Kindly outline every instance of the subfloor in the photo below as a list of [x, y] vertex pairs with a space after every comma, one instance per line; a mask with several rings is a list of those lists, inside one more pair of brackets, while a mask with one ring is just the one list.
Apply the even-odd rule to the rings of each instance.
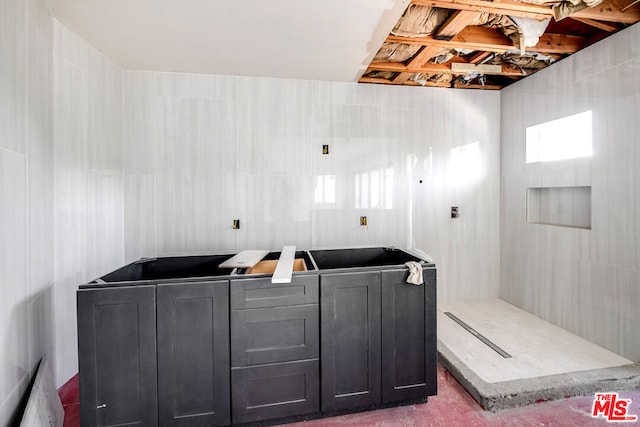
[[[602, 418], [591, 418], [591, 413], [594, 397], [590, 396], [577, 397], [538, 403], [524, 407], [493, 412], [486, 411], [474, 400], [448, 371], [439, 365], [438, 370], [438, 395], [430, 397], [427, 403], [308, 421], [287, 425], [293, 427], [368, 426], [426, 427], [431, 426], [461, 427], [488, 426], [558, 426], [565, 427], [598, 426], [611, 425]], [[78, 379], [76, 375], [71, 380], [61, 387], [59, 391], [65, 411], [65, 427], [80, 427], [79, 415]], [[640, 390], [620, 392], [620, 398], [631, 399], [628, 414], [640, 415]]]

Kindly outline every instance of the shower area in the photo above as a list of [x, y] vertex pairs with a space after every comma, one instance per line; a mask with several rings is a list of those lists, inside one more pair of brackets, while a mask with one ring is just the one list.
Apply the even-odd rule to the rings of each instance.
[[[639, 334], [640, 270], [638, 204], [634, 197], [624, 198], [624, 194], [635, 194], [625, 174], [637, 174], [629, 161], [623, 160], [619, 143], [603, 148], [597, 141], [604, 130], [602, 110], [573, 106], [568, 111], [582, 114], [537, 111], [531, 118], [521, 110], [525, 99], [505, 89], [501, 94], [501, 125], [497, 127], [497, 147], [481, 113], [473, 117], [451, 115], [449, 126], [463, 129], [450, 144], [425, 144], [407, 158], [410, 181], [410, 246], [423, 250], [438, 265], [438, 348], [440, 361], [485, 409], [496, 410], [575, 395], [592, 395], [598, 391], [640, 389], [640, 341]], [[557, 158], [538, 147], [539, 158], [528, 161], [527, 128], [534, 128], [538, 137], [553, 136], [552, 147], [576, 138], [593, 144], [576, 158]], [[589, 118], [589, 124], [558, 124], [556, 118], [565, 116], [572, 120]], [[557, 129], [577, 127], [591, 130], [575, 136]], [[550, 131], [533, 126], [552, 121]], [[445, 130], [444, 140], [455, 133]], [[486, 132], [479, 139], [478, 128]]]

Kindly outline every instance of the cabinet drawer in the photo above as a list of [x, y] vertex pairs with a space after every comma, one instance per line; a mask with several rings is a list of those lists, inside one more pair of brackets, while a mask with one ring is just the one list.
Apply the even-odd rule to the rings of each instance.
[[317, 359], [312, 360], [273, 364], [250, 367], [232, 369], [232, 423], [241, 423], [300, 415], [319, 412], [319, 364]]
[[318, 275], [308, 275], [306, 276], [296, 276], [292, 278], [292, 282], [287, 284], [275, 284], [271, 283], [271, 278], [262, 278], [231, 280], [231, 308], [236, 309], [259, 308], [318, 303]]
[[242, 310], [233, 310], [231, 314], [231, 344], [232, 366], [243, 366], [306, 359], [317, 358], [319, 353], [319, 310], [317, 304], [308, 305]]

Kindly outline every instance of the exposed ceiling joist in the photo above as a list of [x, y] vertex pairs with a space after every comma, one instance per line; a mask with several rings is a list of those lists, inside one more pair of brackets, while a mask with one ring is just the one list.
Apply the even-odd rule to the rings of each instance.
[[435, 45], [430, 45], [422, 48], [422, 50], [409, 62], [408, 67], [411, 68], [418, 68], [440, 53], [443, 49], [443, 47]]
[[410, 78], [413, 74], [414, 73], [406, 72], [401, 72], [390, 82], [393, 84], [397, 84], [395, 85], [401, 84], [405, 84]]
[[492, 55], [492, 52], [486, 51], [479, 51], [470, 58], [469, 63], [473, 64], [477, 64], [481, 62], [491, 55]]
[[467, 89], [471, 89], [492, 90], [497, 90], [501, 89], [501, 86], [493, 85], [470, 84], [456, 83], [454, 83], [452, 87], [456, 88]]
[[619, 30], [615, 25], [605, 22], [595, 20], [586, 18], [574, 17], [569, 17], [576, 21], [581, 22], [587, 25], [600, 29], [609, 33], [613, 33]]
[[634, 6], [622, 12], [622, 9], [629, 5], [633, 0], [604, 0], [602, 3], [596, 6], [579, 11], [571, 15], [571, 18], [583, 18], [601, 21], [614, 22], [626, 24], [633, 24], [640, 21], [640, 7]]
[[[515, 48], [514, 43], [499, 30], [494, 28], [471, 26], [466, 28], [450, 40], [438, 40], [431, 36], [412, 38], [392, 35], [387, 38], [387, 42], [429, 46], [436, 46], [440, 48], [459, 49], [466, 49], [502, 53]], [[549, 54], [569, 54], [574, 53], [588, 45], [588, 40], [583, 37], [558, 34], [542, 34], [536, 47], [528, 48], [527, 51]]]
[[448, 9], [491, 13], [528, 18], [539, 20], [543, 20], [552, 16], [554, 11], [548, 6], [536, 5], [518, 2], [511, 0], [503, 0], [499, 2], [492, 2], [480, 0], [412, 0], [412, 4], [426, 6]]
[[[527, 3], [531, 0], [410, 0], [411, 12], [401, 18], [403, 36], [389, 35], [385, 41], [390, 44], [384, 49], [410, 52], [408, 56], [399, 56], [391, 60], [404, 62], [385, 62], [386, 52], [377, 56], [381, 62], [370, 64], [361, 82], [407, 85], [445, 86], [457, 88], [500, 89], [551, 64], [621, 30], [626, 26], [640, 21], [640, 0], [605, 0], [599, 5], [574, 12], [566, 19], [555, 20], [554, 5]], [[518, 43], [524, 39], [526, 29], [523, 22], [517, 19], [508, 20], [506, 16], [530, 18], [545, 22], [540, 25], [542, 33], [535, 45], [521, 49]], [[434, 63], [436, 58], [454, 57], [446, 63]], [[490, 13], [498, 16], [482, 16], [480, 20], [480, 13]], [[487, 21], [486, 25], [468, 25]], [[577, 9], [585, 6], [582, 0]], [[444, 74], [446, 78], [442, 78], [436, 74]], [[420, 14], [425, 14], [422, 21]]]
[[580, 50], [589, 45], [589, 43], [587, 39], [583, 37], [560, 34], [553, 34], [545, 33], [540, 38], [536, 46], [526, 49], [527, 51], [548, 54], [572, 54]]
[[458, 10], [451, 15], [440, 27], [435, 34], [435, 38], [439, 40], [449, 40], [458, 34], [465, 28], [475, 19], [479, 16], [481, 12]]
[[[451, 66], [452, 63], [465, 63], [467, 62], [459, 58], [455, 58], [455, 59], [445, 64], [425, 64], [421, 67], [411, 68], [401, 63], [394, 62], [378, 63], [373, 63], [369, 65], [369, 70], [387, 71], [403, 73], [409, 73], [413, 74], [420, 73], [435, 74], [448, 73], [456, 75], [465, 75], [469, 72], [466, 70], [454, 70]], [[500, 71], [491, 72], [487, 72], [484, 74], [521, 77], [525, 75], [522, 70], [503, 64], [502, 63]]]
[[451, 40], [437, 40], [433, 36], [419, 37], [406, 37], [390, 35], [387, 39], [388, 42], [429, 46], [437, 46], [452, 49], [457, 48], [462, 49], [483, 50], [502, 53], [514, 47], [513, 43], [500, 31], [496, 29], [483, 27], [467, 27]]

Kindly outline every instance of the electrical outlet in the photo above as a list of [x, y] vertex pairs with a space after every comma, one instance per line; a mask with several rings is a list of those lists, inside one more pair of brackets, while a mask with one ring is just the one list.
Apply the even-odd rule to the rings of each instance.
[[329, 153], [329, 145], [323, 145], [322, 148], [322, 154], [324, 155], [328, 155]]
[[367, 226], [367, 217], [365, 216], [361, 216], [360, 219], [360, 225], [363, 226]]
[[451, 209], [451, 218], [457, 218], [460, 216], [459, 212], [459, 208], [456, 206], [452, 206]]
[[233, 220], [232, 229], [236, 230], [239, 229], [240, 229], [240, 221], [239, 219], [235, 219]]

